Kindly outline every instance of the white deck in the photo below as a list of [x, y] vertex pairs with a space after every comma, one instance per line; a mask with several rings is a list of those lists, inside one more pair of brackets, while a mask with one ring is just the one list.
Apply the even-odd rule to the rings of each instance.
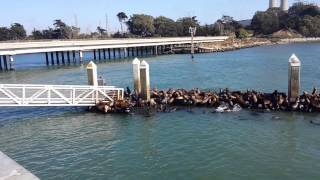
[[124, 88], [117, 88], [113, 86], [89, 86], [67, 85], [39, 85], [17, 84], [0, 84], [0, 107], [8, 107], [13, 106], [13, 107], [36, 106], [94, 106], [100, 102], [114, 102], [112, 101], [123, 99], [124, 93]]

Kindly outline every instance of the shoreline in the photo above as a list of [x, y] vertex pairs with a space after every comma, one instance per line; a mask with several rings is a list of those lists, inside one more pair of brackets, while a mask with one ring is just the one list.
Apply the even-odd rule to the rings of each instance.
[[245, 39], [229, 39], [223, 42], [208, 43], [204, 43], [199, 46], [196, 52], [200, 53], [223, 52], [232, 51], [243, 49], [256, 47], [263, 46], [268, 46], [285, 44], [302, 43], [307, 43], [320, 42], [320, 38], [302, 38], [282, 39], [262, 38], [249, 38]]

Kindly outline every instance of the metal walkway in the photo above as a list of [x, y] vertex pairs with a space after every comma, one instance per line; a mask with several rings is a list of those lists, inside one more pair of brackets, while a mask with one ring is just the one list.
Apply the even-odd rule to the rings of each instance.
[[41, 107], [48, 106], [95, 106], [99, 102], [111, 102], [123, 99], [124, 93], [124, 88], [117, 88], [113, 86], [89, 86], [67, 85], [39, 85], [17, 84], [0, 84], [0, 106], [4, 107], [12, 107], [37, 106]]

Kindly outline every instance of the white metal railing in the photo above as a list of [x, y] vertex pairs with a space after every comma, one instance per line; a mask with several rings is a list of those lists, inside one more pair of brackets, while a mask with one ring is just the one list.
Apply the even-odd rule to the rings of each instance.
[[70, 85], [38, 85], [16, 84], [0, 84], [0, 106], [65, 106], [95, 106], [99, 102], [114, 102], [112, 101], [123, 99], [124, 93], [124, 88], [117, 88], [113, 86], [92, 86]]

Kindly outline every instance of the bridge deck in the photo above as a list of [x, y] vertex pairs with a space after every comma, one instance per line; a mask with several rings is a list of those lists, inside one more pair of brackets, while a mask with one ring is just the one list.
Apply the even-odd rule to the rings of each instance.
[[0, 106], [40, 106], [95, 106], [99, 101], [108, 102], [114, 102], [112, 101], [123, 99], [124, 89], [122, 88], [117, 88], [113, 86], [96, 86], [61, 85], [38, 85], [16, 84], [0, 84]]
[[[37, 53], [46, 52], [69, 51], [90, 51], [96, 49], [122, 48], [137, 47], [152, 46], [169, 45], [190, 44], [191, 42], [189, 37], [178, 37], [176, 38], [160, 38], [138, 39], [122, 39], [100, 40], [81, 40], [59, 41], [58, 40], [52, 41], [28, 42], [6, 43], [0, 43], [0, 55], [13, 55], [20, 54]], [[219, 36], [215, 37], [194, 37], [194, 43], [214, 42], [219, 41], [223, 41], [229, 38], [226, 36]]]

